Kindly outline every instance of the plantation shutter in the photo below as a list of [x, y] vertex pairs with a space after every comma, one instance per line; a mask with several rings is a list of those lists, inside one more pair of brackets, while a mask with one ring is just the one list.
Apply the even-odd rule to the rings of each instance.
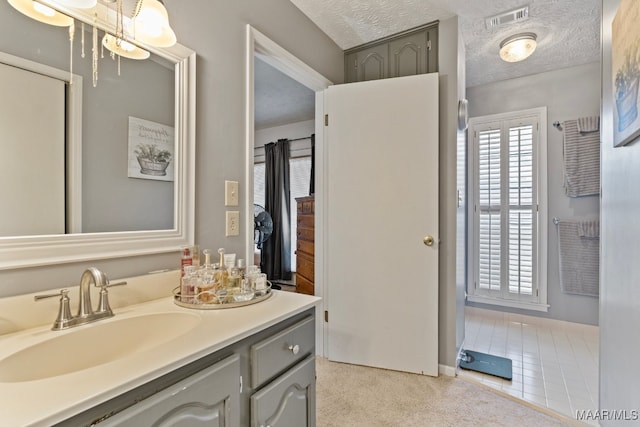
[[474, 135], [476, 164], [474, 181], [476, 194], [474, 244], [476, 250], [475, 273], [475, 294], [520, 301], [537, 301], [536, 269], [537, 263], [537, 234], [536, 154], [537, 118], [529, 118], [488, 123], [475, 129]]
[[479, 253], [479, 279], [478, 284], [479, 288], [491, 291], [500, 291], [501, 287], [501, 175], [500, 155], [501, 149], [501, 129], [494, 130], [480, 131], [478, 136], [479, 164]]

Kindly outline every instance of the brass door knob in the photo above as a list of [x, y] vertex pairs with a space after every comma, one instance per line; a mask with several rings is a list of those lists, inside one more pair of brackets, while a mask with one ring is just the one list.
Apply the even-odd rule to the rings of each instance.
[[423, 238], [423, 243], [427, 246], [432, 246], [434, 242], [434, 238], [432, 236], [428, 235]]

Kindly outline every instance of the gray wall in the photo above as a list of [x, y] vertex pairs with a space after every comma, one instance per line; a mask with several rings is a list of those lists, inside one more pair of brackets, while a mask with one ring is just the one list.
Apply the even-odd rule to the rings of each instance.
[[[239, 237], [226, 238], [224, 234], [224, 180], [239, 180], [241, 197], [246, 187], [244, 180], [245, 100], [244, 85], [246, 24], [250, 24], [333, 82], [340, 83], [343, 79], [343, 55], [340, 49], [288, 0], [239, 0], [231, 2], [196, 0], [187, 1], [167, 0], [166, 4], [172, 24], [180, 43], [197, 51], [196, 181], [196, 239], [202, 248], [226, 248], [228, 252], [244, 253], [244, 228]], [[168, 254], [88, 262], [37, 268], [0, 271], [0, 297], [66, 286], [78, 282], [82, 270], [90, 264], [102, 269], [112, 278], [131, 276], [162, 268], [177, 268], [179, 264], [179, 252]]]
[[[468, 88], [467, 93], [469, 104], [470, 116], [474, 117], [545, 106], [547, 107], [548, 181], [548, 216], [551, 220], [555, 216], [562, 219], [579, 218], [595, 218], [599, 216], [599, 197], [570, 198], [565, 195], [563, 186], [562, 148], [563, 134], [551, 125], [555, 121], [564, 121], [586, 116], [594, 116], [599, 114], [600, 104], [600, 63], [592, 63], [583, 65], [495, 83]], [[547, 281], [549, 309], [548, 313], [491, 307], [497, 309], [581, 323], [598, 325], [598, 298], [566, 294], [561, 291], [559, 281], [557, 229], [551, 222], [548, 229], [548, 248]], [[474, 306], [489, 307], [481, 304], [467, 303]]]
[[[602, 156], [601, 259], [600, 333], [600, 409], [638, 411], [640, 391], [640, 367], [635, 356], [640, 353], [640, 342], [637, 331], [640, 320], [640, 247], [636, 238], [640, 239], [640, 223], [637, 215], [640, 210], [640, 193], [637, 187], [640, 180], [640, 144], [638, 140], [624, 147], [613, 148], [613, 110], [611, 82], [611, 23], [620, 0], [604, 0], [602, 29], [603, 57]], [[614, 425], [615, 421], [602, 420], [601, 425]], [[628, 424], [639, 425], [637, 421]]]

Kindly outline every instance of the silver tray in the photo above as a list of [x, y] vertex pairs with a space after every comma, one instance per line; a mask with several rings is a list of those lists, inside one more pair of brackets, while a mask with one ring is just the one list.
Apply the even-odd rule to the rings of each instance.
[[[255, 294], [253, 298], [247, 301], [230, 301], [222, 303], [201, 302], [191, 303], [181, 301], [180, 287], [173, 288], [173, 300], [175, 304], [181, 307], [193, 309], [208, 310], [226, 309], [246, 306], [258, 303], [267, 300], [272, 296], [273, 292], [271, 288], [271, 284], [268, 282], [264, 293], [259, 295]], [[197, 298], [199, 294], [195, 296]]]

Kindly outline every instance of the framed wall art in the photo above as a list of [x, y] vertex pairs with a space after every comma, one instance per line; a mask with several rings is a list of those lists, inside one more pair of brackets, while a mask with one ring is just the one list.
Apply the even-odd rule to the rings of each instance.
[[175, 144], [173, 127], [134, 117], [129, 117], [128, 139], [129, 144], [128, 151], [128, 177], [156, 180], [169, 181], [174, 181], [174, 152]]
[[636, 139], [640, 134], [640, 117], [638, 113], [638, 91], [640, 80], [640, 24], [640, 0], [622, 0], [612, 24], [612, 79], [614, 99], [614, 146], [623, 146]]

